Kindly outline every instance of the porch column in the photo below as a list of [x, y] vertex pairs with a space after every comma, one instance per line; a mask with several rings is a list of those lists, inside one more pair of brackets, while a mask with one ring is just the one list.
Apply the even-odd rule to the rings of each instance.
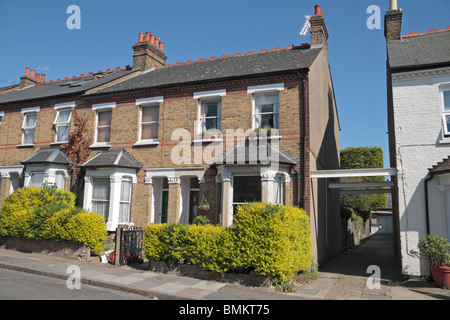
[[180, 203], [181, 193], [180, 178], [178, 177], [168, 177], [169, 190], [168, 203], [167, 222], [170, 223], [178, 223], [179, 221]]
[[272, 172], [266, 171], [262, 171], [261, 174], [261, 184], [262, 194], [261, 196], [262, 202], [270, 203], [274, 203], [274, 182], [275, 174]]
[[152, 211], [153, 191], [153, 182], [151, 177], [146, 177], [144, 180], [144, 194], [143, 194], [145, 201], [145, 209], [146, 215], [145, 220], [147, 225], [154, 222], [154, 216], [152, 219]]
[[9, 196], [11, 188], [11, 181], [10, 174], [7, 172], [3, 172], [1, 173], [0, 184], [0, 206], [6, 198], [7, 197]]
[[231, 186], [231, 176], [229, 175], [223, 175], [222, 173], [221, 177], [222, 183], [222, 220], [221, 222], [223, 227], [230, 227], [233, 221], [233, 208], [232, 204], [233, 198], [233, 190]]

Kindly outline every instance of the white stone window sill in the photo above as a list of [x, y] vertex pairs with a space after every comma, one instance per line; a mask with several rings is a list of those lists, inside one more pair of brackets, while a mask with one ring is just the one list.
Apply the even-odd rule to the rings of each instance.
[[141, 140], [143, 141], [139, 141], [133, 144], [133, 146], [146, 146], [159, 145], [159, 141], [157, 140]]
[[223, 139], [222, 138], [218, 138], [216, 139], [195, 139], [194, 138], [193, 143], [202, 143], [219, 142], [223, 142]]
[[109, 148], [112, 146], [108, 143], [98, 143], [94, 144], [88, 147], [91, 148]]
[[36, 145], [34, 144], [21, 144], [17, 145], [17, 147], [33, 147]]
[[68, 143], [68, 141], [64, 141], [60, 142], [53, 142], [49, 145], [60, 145]]
[[439, 144], [450, 144], [450, 137], [443, 137], [439, 142]]

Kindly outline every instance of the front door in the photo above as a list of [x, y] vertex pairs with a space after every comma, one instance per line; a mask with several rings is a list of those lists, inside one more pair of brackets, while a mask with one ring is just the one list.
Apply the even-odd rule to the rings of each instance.
[[168, 201], [169, 191], [167, 190], [163, 190], [162, 194], [162, 198], [161, 215], [161, 223], [167, 223], [167, 219], [168, 215], [167, 216], [168, 210]]
[[199, 191], [190, 191], [190, 195], [189, 204], [190, 204], [189, 209], [189, 223], [191, 224], [195, 218], [196, 217], [198, 216], [198, 207]]

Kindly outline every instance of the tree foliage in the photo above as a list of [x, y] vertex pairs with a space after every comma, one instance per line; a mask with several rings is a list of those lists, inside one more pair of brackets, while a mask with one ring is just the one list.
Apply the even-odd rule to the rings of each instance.
[[[381, 168], [383, 167], [383, 151], [381, 147], [348, 147], [341, 150], [340, 153], [341, 169]], [[354, 194], [352, 195], [341, 195], [341, 213], [347, 212], [346, 208], [350, 208], [354, 210], [355, 213], [366, 220], [370, 217], [370, 212], [386, 205], [386, 194]], [[364, 182], [385, 181], [385, 177], [379, 176], [381, 177], [362, 177], [342, 178], [340, 182]]]
[[71, 162], [70, 167], [71, 172], [75, 178], [79, 175], [81, 165], [86, 162], [89, 156], [91, 151], [89, 147], [92, 141], [86, 137], [87, 131], [87, 126], [88, 118], [83, 116], [79, 114], [74, 107], [72, 115], [73, 119], [73, 123], [75, 128], [69, 135], [68, 143], [62, 145], [61, 148], [65, 151], [67, 156]]

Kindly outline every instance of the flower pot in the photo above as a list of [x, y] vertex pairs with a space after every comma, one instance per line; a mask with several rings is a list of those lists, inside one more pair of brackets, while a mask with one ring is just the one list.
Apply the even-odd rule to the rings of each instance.
[[209, 208], [210, 207], [205, 206], [201, 206], [198, 208], [200, 212], [208, 212]]
[[435, 283], [438, 287], [443, 288], [450, 289], [450, 267], [445, 266], [441, 266], [432, 265], [430, 268]]

